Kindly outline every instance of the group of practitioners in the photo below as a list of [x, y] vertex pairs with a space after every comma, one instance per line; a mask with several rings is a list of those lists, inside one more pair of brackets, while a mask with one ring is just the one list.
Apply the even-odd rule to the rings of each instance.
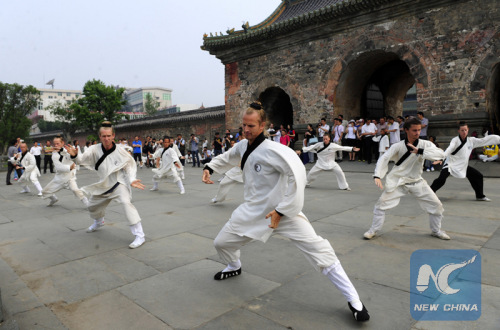
[[[213, 203], [224, 201], [231, 186], [241, 181], [244, 185], [244, 202], [234, 210], [214, 241], [215, 248], [226, 267], [213, 276], [215, 280], [225, 280], [242, 274], [241, 247], [254, 240], [265, 242], [274, 234], [279, 234], [289, 239], [305, 256], [315, 269], [325, 275], [344, 296], [355, 320], [368, 321], [370, 316], [329, 242], [318, 235], [303, 212], [305, 188], [317, 178], [321, 171], [334, 171], [340, 190], [351, 190], [336, 159], [339, 152], [357, 153], [361, 149], [356, 146], [341, 146], [333, 141], [327, 129], [323, 132], [321, 141], [296, 152], [286, 144], [276, 143], [268, 138], [266, 114], [260, 102], [254, 102], [243, 112], [241, 133], [244, 137], [225, 152], [213, 157], [203, 168], [202, 181], [212, 185], [211, 175], [215, 172], [224, 175]], [[451, 239], [441, 228], [444, 207], [435, 192], [441, 188], [449, 175], [459, 178], [467, 177], [475, 192], [477, 201], [490, 201], [483, 193], [483, 177], [478, 171], [467, 165], [471, 151], [477, 147], [500, 144], [500, 135], [490, 135], [481, 139], [468, 136], [468, 124], [460, 122], [457, 135], [445, 151], [422, 137], [422, 121], [412, 117], [403, 123], [404, 139], [389, 146], [379, 157], [373, 178], [375, 185], [383, 191], [374, 208], [372, 225], [364, 235], [364, 239], [373, 239], [383, 227], [385, 211], [397, 206], [401, 197], [408, 194], [413, 195], [429, 216], [431, 235], [444, 240]], [[129, 248], [137, 248], [145, 243], [145, 235], [139, 213], [132, 203], [131, 188], [144, 190], [145, 186], [137, 177], [137, 162], [123, 143], [115, 144], [115, 132], [110, 122], [104, 122], [99, 131], [100, 144], [90, 145], [83, 153], [78, 147], [66, 144], [62, 137], [54, 137], [52, 159], [56, 173], [53, 180], [43, 189], [37, 179], [40, 175], [34, 156], [28, 152], [26, 144], [20, 143], [20, 152], [12, 150], [10, 165], [18, 172], [24, 193], [30, 191], [27, 183], [33, 183], [40, 195], [50, 200], [49, 206], [58, 202], [55, 192], [68, 187], [88, 210], [93, 221], [87, 232], [94, 232], [104, 225], [105, 209], [115, 199], [122, 204], [131, 232], [135, 237]], [[182, 165], [180, 153], [175, 150], [175, 139], [165, 136], [161, 141], [162, 147], [154, 151], [153, 186], [152, 191], [158, 191], [161, 179], [171, 178], [177, 185], [181, 194], [185, 193], [180, 172]], [[96, 172], [99, 179], [96, 183], [80, 188], [76, 185], [76, 168], [78, 164]], [[429, 186], [422, 176], [425, 160], [444, 164], [440, 176]], [[318, 161], [307, 175], [299, 155], [311, 152], [317, 154]], [[389, 171], [390, 162], [395, 163]]]

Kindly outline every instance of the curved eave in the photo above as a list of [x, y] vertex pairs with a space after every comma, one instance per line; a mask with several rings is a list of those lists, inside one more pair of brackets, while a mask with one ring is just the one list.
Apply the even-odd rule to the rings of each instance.
[[288, 20], [273, 24], [257, 29], [249, 29], [246, 33], [243, 31], [236, 31], [233, 35], [213, 37], [205, 37], [201, 50], [213, 51], [230, 48], [236, 46], [250, 43], [280, 35], [297, 29], [298, 28], [337, 18], [344, 18], [351, 15], [356, 14], [364, 10], [368, 10], [393, 0], [347, 0], [340, 3], [323, 7], [323, 8], [306, 13]]

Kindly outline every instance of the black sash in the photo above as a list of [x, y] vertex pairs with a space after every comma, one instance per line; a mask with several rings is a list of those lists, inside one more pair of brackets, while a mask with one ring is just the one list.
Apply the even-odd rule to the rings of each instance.
[[328, 145], [324, 145], [324, 147], [317, 151], [318, 154], [322, 151], [329, 147], [330, 143]]
[[[407, 152], [399, 159], [397, 163], [395, 163], [395, 166], [398, 166], [406, 160], [410, 155], [413, 150], [413, 149], [408, 146], [407, 145], [408, 141], [409, 140], [405, 139], [405, 145], [407, 148]], [[416, 148], [420, 139], [416, 139], [416, 140], [413, 144]]]
[[27, 152], [23, 154], [22, 155], [22, 156], [20, 160], [19, 159], [19, 163], [21, 163], [25, 156], [28, 152]]
[[459, 135], [459, 138], [461, 142], [461, 144], [450, 154], [453, 155], [454, 155], [460, 151], [462, 147], [466, 144], [467, 140], [467, 137], [462, 141]]
[[241, 169], [243, 170], [245, 163], [249, 155], [265, 140], [264, 134], [262, 132], [253, 142], [253, 143], [248, 145], [247, 148], [247, 149], [244, 154], [241, 161]]
[[100, 158], [95, 165], [95, 170], [97, 171], [102, 162], [103, 162], [108, 155], [115, 151], [116, 147], [116, 146], [114, 142], [113, 145], [109, 150], [105, 150], [104, 146], [101, 143], [102, 151], [103, 149], [103, 154]]

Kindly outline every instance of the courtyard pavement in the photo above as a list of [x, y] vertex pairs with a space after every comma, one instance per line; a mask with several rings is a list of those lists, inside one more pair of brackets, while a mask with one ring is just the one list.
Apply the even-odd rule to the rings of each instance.
[[[213, 248], [213, 240], [232, 212], [242, 201], [242, 185], [236, 186], [225, 203], [209, 204], [217, 189], [217, 184], [208, 185], [201, 183], [201, 169], [186, 166], [185, 195], [179, 195], [177, 187], [171, 182], [161, 183], [159, 192], [151, 192], [151, 169], [139, 169], [139, 177], [147, 186], [146, 191], [134, 190], [132, 199], [142, 217], [147, 243], [134, 251], [128, 248], [133, 239], [119, 204], [113, 202], [107, 209], [106, 226], [93, 233], [85, 233], [91, 222], [88, 213], [68, 189], [58, 192], [59, 202], [52, 207], [34, 193], [20, 194], [20, 185], [0, 186], [0, 282], [1, 296], [7, 320], [4, 325], [26, 329], [375, 329], [498, 329], [500, 322], [500, 178], [485, 178], [485, 193], [493, 202], [477, 202], [468, 181], [451, 178], [438, 194], [445, 207], [443, 228], [453, 239], [445, 241], [431, 237], [427, 216], [412, 197], [404, 197], [398, 207], [388, 212], [381, 236], [369, 241], [362, 239], [363, 233], [370, 227], [373, 207], [381, 193], [372, 181], [374, 164], [341, 162], [352, 191], [339, 191], [333, 173], [325, 172], [306, 190], [304, 211], [319, 235], [330, 241], [371, 315], [370, 322], [359, 324], [354, 321], [343, 297], [327, 278], [313, 269], [297, 249], [285, 238], [275, 235], [267, 243], [253, 242], [242, 248], [243, 275], [224, 281], [213, 281], [213, 275], [224, 267]], [[471, 249], [480, 251], [482, 259], [482, 315], [477, 321], [415, 321], [410, 315], [410, 255], [418, 249]], [[96, 174], [82, 168], [78, 175], [78, 184], [82, 186], [96, 181]], [[500, 173], [500, 163], [484, 164], [483, 172]], [[422, 174], [429, 183], [439, 175], [437, 171]], [[42, 186], [51, 181], [51, 174], [41, 176]]]

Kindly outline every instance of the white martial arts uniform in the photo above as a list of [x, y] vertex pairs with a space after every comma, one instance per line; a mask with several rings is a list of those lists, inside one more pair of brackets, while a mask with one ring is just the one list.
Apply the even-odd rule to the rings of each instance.
[[343, 190], [350, 188], [345, 178], [345, 176], [341, 168], [335, 161], [335, 156], [337, 151], [345, 151], [352, 152], [353, 147], [344, 147], [331, 142], [325, 149], [324, 142], [320, 142], [311, 146], [302, 148], [303, 152], [312, 152], [317, 153], [318, 159], [316, 163], [313, 167], [309, 172], [307, 176], [307, 184], [309, 184], [317, 178], [321, 171], [333, 171], [336, 176], [339, 188]]
[[[299, 158], [292, 149], [266, 139], [262, 133], [254, 142], [254, 146], [248, 146], [248, 140], [241, 141], [225, 153], [214, 158], [206, 166], [219, 173], [223, 173], [238, 165], [244, 157], [247, 147], [255, 150], [249, 154], [243, 163], [244, 201], [232, 214], [229, 220], [221, 230], [214, 241], [214, 245], [220, 256], [229, 266], [240, 263], [240, 247], [253, 240], [267, 241], [273, 233], [279, 234], [289, 239], [301, 250], [313, 267], [329, 277], [339, 290], [343, 293], [347, 300], [359, 303], [359, 296], [344, 271], [333, 249], [328, 241], [317, 235], [305, 215], [301, 212], [304, 202], [304, 191], [306, 179], [305, 168]], [[270, 219], [265, 219], [266, 215], [273, 210], [283, 214], [277, 228], [273, 230], [269, 227]]]
[[177, 169], [174, 163], [176, 163], [182, 166], [180, 160], [173, 147], [166, 148], [166, 150], [163, 148], [156, 150], [154, 154], [154, 159], [161, 158], [159, 168], [152, 169], [153, 175], [154, 173], [153, 180], [154, 185], [153, 190], [157, 190], [159, 183], [162, 178], [167, 178], [171, 176], [173, 178], [173, 182], [176, 183], [182, 193], [184, 189], [181, 179], [178, 174]]
[[224, 176], [220, 182], [216, 196], [212, 200], [212, 202], [221, 202], [225, 200], [231, 188], [238, 183], [243, 183], [243, 178], [242, 171], [240, 166], [236, 166], [224, 174]]
[[[423, 164], [426, 159], [431, 161], [442, 159], [444, 155], [443, 149], [437, 148], [431, 141], [417, 139], [418, 143], [416, 146], [419, 150], [419, 154], [409, 153], [408, 141], [404, 140], [392, 145], [388, 151], [381, 156], [377, 162], [374, 177], [382, 179], [387, 174], [384, 189], [381, 196], [375, 205], [373, 221], [369, 232], [375, 233], [382, 228], [385, 218], [385, 210], [396, 207], [399, 203], [401, 197], [409, 193], [416, 197], [421, 208], [429, 214], [430, 227], [433, 233], [439, 233], [441, 230], [441, 225], [442, 215], [444, 210], [442, 204], [436, 195], [422, 177], [423, 168]], [[387, 175], [389, 162], [391, 160], [396, 163]], [[408, 157], [403, 160], [404, 155]]]
[[32, 183], [37, 189], [40, 197], [42, 193], [42, 188], [37, 178], [41, 175], [36, 163], [36, 159], [34, 155], [27, 151], [25, 154], [19, 153], [10, 160], [14, 166], [18, 165], [24, 168], [24, 172], [17, 182], [23, 185], [23, 190], [20, 192], [29, 192], [28, 183]]
[[55, 167], [56, 173], [52, 181], [49, 182], [44, 188], [42, 192], [43, 194], [43, 198], [47, 198], [56, 199], [55, 194], [58, 191], [64, 188], [69, 188], [75, 195], [79, 199], [85, 204], [87, 205], [88, 201], [82, 191], [78, 187], [76, 181], [76, 167], [71, 171], [71, 167], [74, 163], [69, 154], [66, 150], [63, 149], [59, 152], [53, 152], [52, 157], [52, 161]]
[[[181, 179], [183, 179], [185, 178], [184, 171], [184, 167], [180, 161], [179, 162], [180, 168], [177, 167], [175, 168], [177, 172], [178, 172]], [[179, 149], [175, 143], [173, 143], [172, 142], [171, 147], [177, 155], [179, 159], [182, 157], [183, 157]]]
[[100, 181], [94, 184], [80, 188], [87, 194], [90, 195], [89, 206], [90, 217], [95, 220], [102, 220], [105, 214], [105, 210], [107, 206], [112, 200], [116, 199], [123, 205], [125, 212], [125, 216], [131, 226], [131, 230], [134, 235], [144, 237], [144, 233], [142, 232], [141, 219], [136, 209], [131, 202], [131, 183], [136, 180], [136, 164], [133, 158], [124, 148], [114, 145], [110, 152], [106, 151], [107, 155], [95, 170], [97, 164], [101, 159], [105, 152], [102, 144], [91, 145], [85, 153], [79, 154], [74, 159], [75, 163], [97, 171]]
[[450, 144], [446, 150], [444, 155], [445, 161], [443, 169], [447, 166], [448, 170], [453, 177], [460, 178], [465, 178], [471, 152], [476, 148], [491, 145], [500, 144], [500, 135], [489, 135], [483, 138], [467, 137], [464, 145], [460, 149], [460, 150], [453, 155], [452, 154], [462, 143], [462, 142], [459, 136], [455, 137], [451, 140]]

